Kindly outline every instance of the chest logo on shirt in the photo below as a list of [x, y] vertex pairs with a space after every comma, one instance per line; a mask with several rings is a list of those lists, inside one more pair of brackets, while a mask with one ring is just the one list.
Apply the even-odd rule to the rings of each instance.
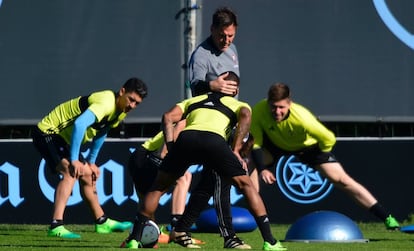
[[279, 188], [286, 197], [295, 202], [301, 204], [310, 204], [318, 202], [327, 196], [333, 188], [333, 184], [328, 181], [327, 179], [320, 175], [318, 171], [302, 163], [293, 155], [289, 156], [284, 156], [280, 158], [276, 165], [275, 172], [275, 176], [277, 180], [277, 184]]

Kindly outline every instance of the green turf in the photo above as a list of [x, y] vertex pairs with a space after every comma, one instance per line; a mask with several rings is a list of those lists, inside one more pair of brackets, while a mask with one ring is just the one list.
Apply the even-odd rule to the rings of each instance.
[[[127, 233], [98, 234], [93, 232], [93, 225], [66, 225], [67, 228], [82, 235], [82, 238], [78, 240], [68, 240], [50, 237], [46, 236], [47, 225], [20, 225], [0, 224], [0, 250], [6, 250], [10, 251], [17, 250], [21, 251], [32, 250], [97, 250], [101, 251], [112, 250], [120, 250], [119, 246], [123, 239], [127, 237]], [[409, 234], [396, 231], [386, 231], [382, 223], [360, 223], [359, 226], [365, 239], [369, 239], [369, 243], [314, 243], [284, 242], [284, 245], [291, 251], [309, 251], [313, 250], [322, 251], [343, 251], [347, 250], [352, 251], [367, 250], [371, 251], [396, 250], [414, 250], [414, 234]], [[202, 249], [209, 250], [223, 250], [223, 242], [218, 234], [194, 233], [193, 236], [206, 242]], [[253, 250], [261, 250], [263, 241], [258, 230], [247, 233], [238, 233], [240, 237], [253, 247]], [[290, 225], [272, 225], [272, 229], [276, 237], [283, 240]], [[171, 250], [186, 250], [175, 244], [160, 244], [158, 249]]]

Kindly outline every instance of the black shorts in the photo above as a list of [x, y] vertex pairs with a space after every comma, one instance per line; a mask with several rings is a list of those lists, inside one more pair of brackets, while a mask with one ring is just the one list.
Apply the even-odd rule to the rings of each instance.
[[222, 178], [231, 178], [235, 176], [246, 175], [246, 171], [242, 167], [242, 165], [229, 146], [226, 140], [218, 134], [204, 131], [190, 130], [184, 130], [179, 135], [171, 150], [167, 155], [160, 167], [160, 169], [175, 176], [177, 178], [183, 175], [189, 166], [196, 164], [201, 164], [205, 168], [209, 168], [215, 170]]
[[313, 146], [300, 151], [293, 154], [303, 163], [307, 164], [312, 167], [313, 166], [328, 163], [338, 162], [338, 161], [334, 155], [330, 152], [322, 152], [319, 148], [318, 146]]
[[41, 155], [45, 160], [46, 164], [53, 173], [57, 173], [56, 168], [63, 158], [65, 158], [69, 160], [70, 156], [70, 151], [69, 146], [66, 142], [60, 135], [56, 134], [48, 134], [44, 133], [37, 127], [35, 127], [32, 132], [33, 143], [36, 148]]
[[128, 167], [129, 173], [134, 183], [135, 188], [137, 193], [143, 195], [147, 193], [155, 180], [158, 172], [159, 165], [161, 164], [162, 160], [151, 154], [151, 153], [141, 146], [139, 146], [129, 157]]
[[310, 166], [311, 167], [322, 164], [327, 163], [334, 163], [339, 161], [336, 158], [333, 153], [329, 152], [323, 152], [320, 150], [318, 145], [313, 145], [303, 149], [299, 151], [284, 151], [268, 141], [264, 141], [263, 148], [269, 151], [269, 152], [273, 157], [273, 161], [272, 166], [283, 156], [295, 155], [301, 162]]

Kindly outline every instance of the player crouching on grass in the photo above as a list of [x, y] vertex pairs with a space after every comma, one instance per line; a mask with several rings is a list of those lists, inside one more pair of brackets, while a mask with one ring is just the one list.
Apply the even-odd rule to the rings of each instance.
[[[81, 196], [85, 199], [93, 214], [95, 221], [95, 232], [100, 233], [108, 233], [127, 230], [132, 226], [132, 222], [121, 222], [108, 218], [100, 205], [96, 191], [96, 181], [99, 177], [99, 169], [95, 162], [96, 158], [109, 130], [117, 126], [126, 117], [127, 113], [137, 107], [147, 95], [147, 88], [144, 82], [136, 78], [129, 78], [118, 92], [107, 90], [95, 92], [87, 96], [81, 96], [70, 100], [59, 105], [40, 121], [33, 131], [33, 143], [44, 159], [52, 172], [62, 176], [56, 188], [55, 194], [53, 218], [47, 235], [65, 238], [80, 238], [80, 235], [67, 230], [64, 226], [63, 217], [66, 204], [71, 194], [74, 184], [78, 179], [81, 189]], [[87, 142], [91, 143], [90, 152], [84, 160], [80, 153], [81, 145]]]
[[[128, 169], [129, 173], [133, 181], [136, 192], [140, 201], [142, 201], [145, 195], [149, 190], [156, 177], [159, 168], [167, 152], [167, 149], [164, 143], [164, 137], [162, 131], [138, 146], [136, 150], [129, 156]], [[182, 217], [185, 207], [188, 191], [191, 185], [192, 175], [189, 171], [186, 171], [184, 175], [179, 178], [176, 183], [172, 192], [171, 211], [171, 220], [170, 222], [171, 228], [174, 228], [177, 221]], [[157, 243], [162, 243], [166, 244], [169, 243], [169, 236], [164, 227], [161, 227], [161, 232]], [[174, 129], [175, 130], [174, 135], [178, 135], [185, 123], [181, 123], [179, 129], [176, 125]], [[193, 239], [194, 242], [198, 244], [204, 244], [202, 240]], [[155, 220], [154, 214], [150, 219]]]

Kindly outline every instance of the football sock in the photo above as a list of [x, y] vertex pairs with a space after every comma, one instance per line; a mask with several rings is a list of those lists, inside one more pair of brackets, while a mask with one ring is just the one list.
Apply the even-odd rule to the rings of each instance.
[[59, 226], [64, 225], [64, 224], [63, 220], [61, 220], [53, 219], [50, 225], [50, 229], [53, 229]]
[[369, 210], [370, 212], [383, 221], [387, 220], [385, 219], [391, 214], [378, 202], [372, 206]]
[[200, 214], [205, 208], [208, 204], [208, 202], [211, 196], [210, 193], [200, 190], [195, 189], [192, 193], [185, 209], [185, 212], [176, 224], [175, 229], [175, 231], [180, 232], [186, 232], [190, 231], [191, 227], [196, 220], [197, 220], [200, 215]]
[[174, 228], [179, 220], [182, 216], [182, 214], [172, 214], [171, 217], [170, 223], [172, 228]]
[[105, 214], [103, 215], [97, 219], [95, 221], [96, 224], [101, 224], [105, 222], [108, 218]]
[[267, 215], [262, 215], [264, 216], [255, 217], [255, 219], [264, 241], [268, 242], [272, 245], [273, 245], [277, 242], [276, 241], [272, 234], [270, 226], [270, 222]]

